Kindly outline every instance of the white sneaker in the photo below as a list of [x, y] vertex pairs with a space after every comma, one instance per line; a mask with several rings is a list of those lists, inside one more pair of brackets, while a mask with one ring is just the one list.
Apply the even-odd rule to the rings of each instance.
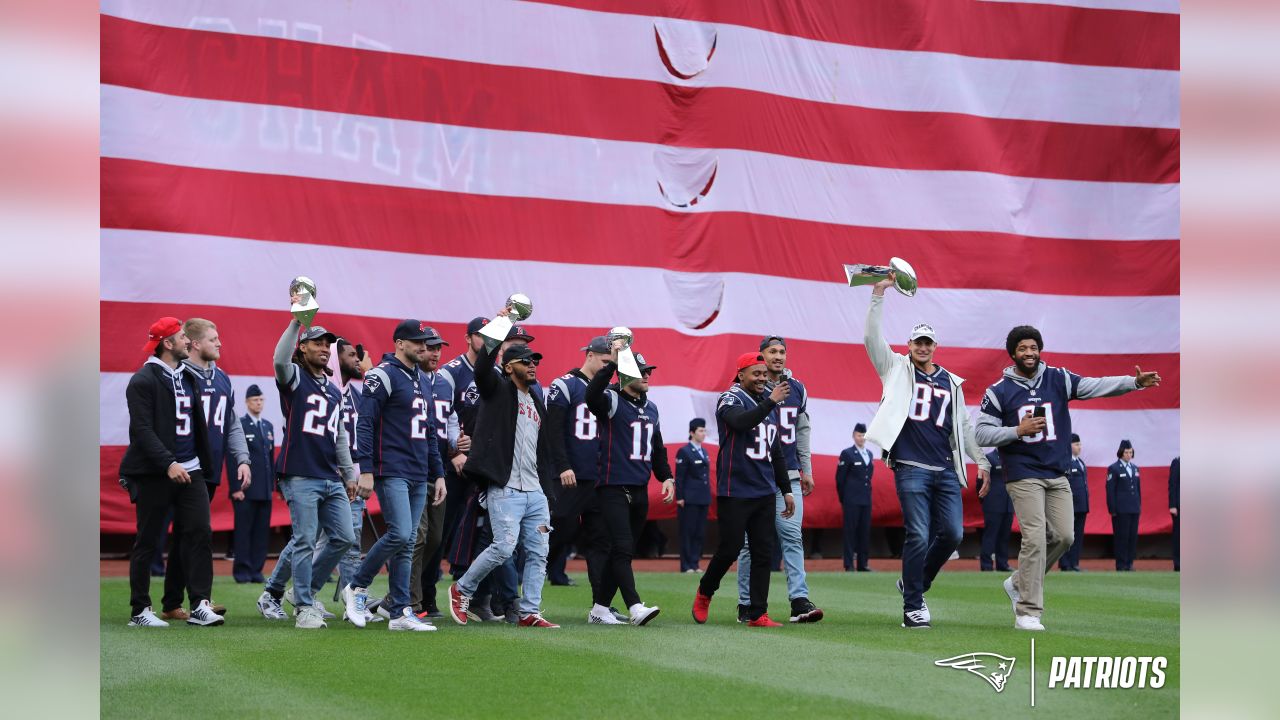
[[288, 616], [283, 609], [279, 601], [267, 591], [263, 591], [257, 601], [257, 606], [263, 617], [269, 620], [286, 620]]
[[608, 608], [597, 604], [592, 609], [589, 613], [588, 618], [588, 624], [617, 625], [626, 625], [623, 621], [618, 620]]
[[389, 612], [384, 605], [379, 605], [375, 613], [387, 621], [393, 620]]
[[298, 609], [295, 624], [295, 628], [306, 629], [318, 629], [328, 627], [320, 611], [314, 607], [303, 606]]
[[292, 607], [292, 614], [297, 614], [298, 610], [293, 587], [288, 587], [283, 594], [283, 599]]
[[1039, 631], [1046, 630], [1039, 618], [1028, 615], [1020, 615], [1016, 617], [1014, 628], [1018, 630]]
[[1018, 617], [1017, 610], [1017, 604], [1020, 600], [1020, 595], [1013, 581], [1013, 576], [1011, 575], [1003, 581], [1003, 587], [1011, 602], [1012, 608], [1016, 618]]
[[151, 607], [146, 607], [138, 614], [131, 617], [128, 626], [131, 627], [168, 627], [169, 623], [155, 615]]
[[370, 623], [374, 623], [383, 622], [387, 619], [380, 615], [366, 611], [365, 616], [366, 624]]
[[402, 615], [391, 620], [388, 624], [388, 629], [392, 631], [432, 632], [438, 630], [435, 626], [424, 622], [418, 619], [410, 607], [405, 607], [402, 611]]
[[630, 621], [633, 626], [642, 626], [646, 624], [659, 614], [660, 608], [656, 606], [652, 607], [645, 606], [643, 603], [637, 603], [629, 607]]
[[333, 613], [327, 610], [327, 609], [319, 598], [313, 598], [313, 606], [321, 615], [326, 620], [331, 619], [335, 619], [337, 616]]
[[[919, 613], [924, 623], [931, 623], [931, 614], [923, 595], [921, 596], [921, 608], [917, 611], [911, 611], [914, 612]], [[905, 589], [901, 577], [897, 581], [896, 586], [901, 595], [905, 596]]]
[[354, 588], [349, 584], [341, 588], [341, 600], [344, 606], [343, 617], [359, 629], [365, 627], [369, 619], [370, 614], [367, 610], [367, 590], [363, 588]]
[[187, 620], [187, 624], [202, 626], [216, 626], [224, 624], [224, 618], [213, 611], [208, 600], [202, 600], [194, 610], [190, 612], [190, 616]]

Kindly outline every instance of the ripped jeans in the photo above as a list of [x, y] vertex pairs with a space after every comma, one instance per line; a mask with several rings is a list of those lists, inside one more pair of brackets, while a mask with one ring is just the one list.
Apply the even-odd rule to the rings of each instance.
[[465, 596], [474, 596], [482, 580], [491, 572], [505, 563], [514, 553], [518, 543], [524, 550], [525, 563], [523, 575], [522, 594], [518, 609], [521, 616], [540, 612], [542, 590], [545, 578], [551, 524], [547, 498], [540, 490], [527, 492], [504, 487], [491, 486], [488, 491], [486, 504], [493, 533], [493, 542], [481, 552], [458, 582], [459, 591]]

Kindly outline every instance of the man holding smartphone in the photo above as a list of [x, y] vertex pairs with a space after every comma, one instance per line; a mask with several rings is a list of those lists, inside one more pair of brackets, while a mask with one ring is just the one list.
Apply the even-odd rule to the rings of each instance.
[[1066, 476], [1071, 464], [1071, 421], [1068, 405], [1070, 401], [1118, 395], [1160, 384], [1160, 375], [1135, 367], [1135, 376], [1082, 377], [1062, 368], [1049, 366], [1040, 360], [1043, 343], [1040, 332], [1032, 326], [1017, 326], [1007, 336], [1006, 349], [1014, 364], [1004, 370], [1003, 377], [986, 390], [978, 415], [976, 434], [979, 445], [998, 448], [1004, 467], [1007, 486], [1022, 532], [1018, 569], [1003, 583], [1015, 612], [1015, 629], [1042, 631], [1043, 583], [1046, 572], [1074, 543], [1074, 514], [1072, 492]]

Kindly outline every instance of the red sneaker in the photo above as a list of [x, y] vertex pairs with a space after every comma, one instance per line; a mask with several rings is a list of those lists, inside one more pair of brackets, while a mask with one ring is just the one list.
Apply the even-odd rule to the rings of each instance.
[[700, 590], [696, 594], [692, 609], [692, 616], [696, 623], [703, 624], [707, 622], [711, 597], [703, 594]]
[[766, 612], [758, 618], [747, 623], [747, 627], [783, 627], [783, 625], [770, 619]]
[[554, 628], [559, 628], [560, 626], [546, 620], [538, 613], [522, 616], [518, 624], [521, 627]]
[[449, 586], [448, 591], [450, 611], [450, 615], [455, 622], [461, 625], [467, 625], [467, 615], [471, 598], [461, 594], [455, 581]]

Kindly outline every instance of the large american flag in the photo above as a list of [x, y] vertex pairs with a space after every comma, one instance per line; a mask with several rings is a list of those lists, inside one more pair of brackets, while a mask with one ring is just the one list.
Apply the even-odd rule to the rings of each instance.
[[[1144, 533], [1165, 530], [1167, 466], [1179, 450], [1179, 22], [1177, 0], [1061, 0], [1033, 3], [951, 0], [629, 1], [102, 0], [101, 125], [101, 530], [132, 533], [133, 513], [114, 479], [128, 436], [124, 389], [151, 321], [163, 315], [208, 317], [219, 325], [240, 411], [250, 382], [268, 391], [267, 415], [279, 422], [270, 354], [286, 321], [288, 280], [303, 273], [319, 283], [320, 324], [382, 353], [399, 318], [431, 322], [461, 352], [466, 321], [495, 312], [512, 291], [533, 297], [535, 347], [544, 354], [543, 383], [580, 363], [579, 346], [615, 324], [633, 328], [638, 349], [659, 366], [653, 384], [666, 438], [678, 443], [693, 416], [712, 417], [714, 399], [731, 378], [731, 360], [770, 333], [788, 337], [790, 365], [809, 388], [817, 491], [808, 501], [806, 525], [837, 526], [834, 464], [855, 423], [872, 418], [881, 388], [861, 345], [869, 290], [843, 286], [842, 263], [908, 258], [923, 287], [914, 299], [891, 294], [886, 306], [886, 336], [899, 347], [915, 322], [930, 321], [940, 332], [939, 362], [966, 379], [971, 404], [1008, 364], [1002, 342], [1011, 325], [1034, 323], [1046, 336], [1046, 360], [1087, 376], [1132, 373], [1134, 364], [1162, 372], [1161, 388], [1075, 406], [1094, 493], [1089, 532], [1108, 532], [1102, 481], [1120, 438], [1132, 439], [1144, 473]], [[874, 488], [877, 523], [900, 519], [890, 477], [881, 469]], [[215, 530], [231, 527], [224, 491], [214, 503]], [[965, 499], [971, 524], [981, 517], [972, 493]]]

